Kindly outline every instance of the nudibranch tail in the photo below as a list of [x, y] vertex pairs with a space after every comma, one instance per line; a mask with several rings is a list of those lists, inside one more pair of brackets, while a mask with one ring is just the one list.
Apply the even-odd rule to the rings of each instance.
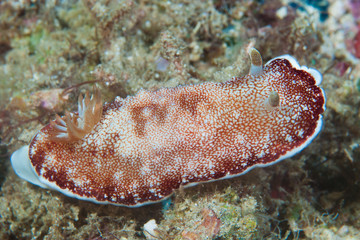
[[48, 139], [52, 141], [67, 142], [72, 141], [76, 141], [81, 139], [87, 134], [91, 132], [94, 127], [101, 119], [103, 106], [102, 105], [101, 93], [99, 89], [95, 88], [94, 93], [90, 99], [89, 92], [86, 92], [84, 99], [82, 95], [79, 96], [78, 103], [78, 114], [66, 112], [63, 118], [57, 115], [55, 120], [50, 122], [51, 128], [49, 131]]

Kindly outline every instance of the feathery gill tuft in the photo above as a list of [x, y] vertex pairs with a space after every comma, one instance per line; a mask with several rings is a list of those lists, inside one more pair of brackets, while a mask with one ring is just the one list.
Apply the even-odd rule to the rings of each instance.
[[94, 88], [94, 94], [90, 97], [87, 91], [84, 99], [82, 95], [79, 96], [78, 103], [78, 114], [70, 113], [67, 111], [65, 112], [65, 116], [61, 117], [57, 114], [55, 120], [50, 122], [51, 128], [49, 132], [49, 140], [54, 141], [66, 142], [71, 141], [76, 141], [83, 138], [86, 134], [90, 133], [95, 125], [99, 122], [102, 115], [102, 104], [101, 93], [98, 88]]

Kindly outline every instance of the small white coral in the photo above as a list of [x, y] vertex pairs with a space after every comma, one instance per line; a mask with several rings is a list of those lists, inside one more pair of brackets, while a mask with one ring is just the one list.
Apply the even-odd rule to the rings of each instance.
[[155, 240], [160, 239], [159, 236], [159, 232], [157, 231], [158, 227], [158, 226], [155, 220], [153, 219], [152, 219], [145, 223], [143, 227], [144, 231], [143, 232], [147, 240]]
[[90, 133], [95, 125], [99, 122], [102, 115], [102, 105], [101, 94], [99, 89], [95, 89], [94, 94], [90, 97], [87, 91], [84, 99], [82, 95], [79, 96], [78, 103], [78, 114], [66, 112], [64, 118], [57, 115], [55, 120], [50, 122], [51, 128], [49, 132], [49, 139], [52, 141], [75, 141], [83, 138], [86, 134]]

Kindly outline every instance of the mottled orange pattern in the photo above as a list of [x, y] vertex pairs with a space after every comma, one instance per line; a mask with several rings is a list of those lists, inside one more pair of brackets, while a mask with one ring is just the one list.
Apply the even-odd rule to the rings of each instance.
[[130, 96], [124, 99], [118, 97], [112, 102], [104, 105], [101, 118], [92, 131], [79, 140], [63, 142], [49, 140], [48, 136], [52, 129], [50, 125], [43, 128], [30, 143], [29, 156], [31, 163], [42, 182], [66, 194], [93, 201], [132, 206], [137, 206], [151, 202], [162, 200], [182, 185], [219, 179], [239, 175], [255, 166], [264, 166], [294, 155], [308, 145], [321, 129], [321, 115], [325, 109], [325, 98], [323, 90], [318, 85], [321, 81], [321, 76], [316, 70], [300, 67], [292, 57], [284, 56], [272, 60], [265, 65], [262, 72], [234, 78], [230, 81], [222, 83], [206, 83], [159, 90], [154, 92], [142, 90], [135, 96]]

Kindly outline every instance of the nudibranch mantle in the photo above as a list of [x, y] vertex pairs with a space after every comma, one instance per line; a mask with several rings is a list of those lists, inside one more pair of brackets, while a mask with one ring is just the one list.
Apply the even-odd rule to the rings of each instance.
[[[142, 90], [135, 95], [124, 99], [117, 97], [112, 103], [105, 103], [102, 108], [96, 107], [99, 95], [93, 99], [79, 99], [79, 112], [67, 114], [41, 129], [34, 137], [29, 146], [22, 147], [11, 156], [12, 165], [16, 173], [22, 178], [41, 187], [57, 190], [68, 196], [99, 203], [136, 207], [163, 200], [168, 197], [181, 186], [190, 186], [198, 183], [238, 176], [255, 167], [267, 166], [296, 154], [308, 145], [322, 129], [322, 114], [325, 110], [325, 93], [319, 86], [323, 77], [317, 70], [301, 66], [293, 57], [286, 55], [271, 59], [263, 68], [260, 54], [254, 49], [250, 49], [251, 64], [249, 75], [234, 78], [224, 83], [207, 83], [162, 89], [153, 92]], [[93, 125], [85, 131], [83, 125], [92, 121]], [[91, 115], [96, 115], [100, 120], [93, 121]], [[81, 134], [72, 134], [68, 131], [76, 131]], [[82, 119], [85, 115], [90, 115], [87, 120]]]

